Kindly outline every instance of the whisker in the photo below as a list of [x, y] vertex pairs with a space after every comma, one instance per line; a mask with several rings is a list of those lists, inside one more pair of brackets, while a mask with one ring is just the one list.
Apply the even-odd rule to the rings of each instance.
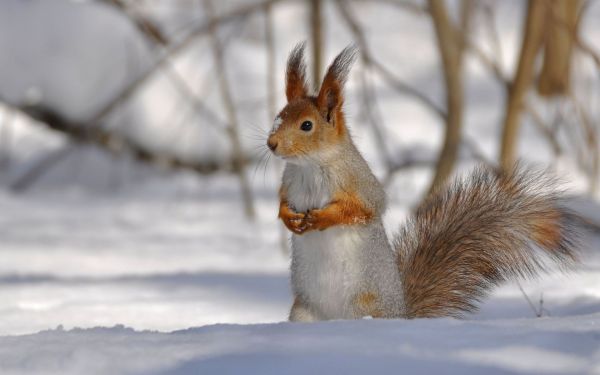
[[266, 162], [264, 163], [263, 176], [263, 186], [266, 186], [266, 175], [267, 167], [271, 157], [274, 154], [270, 153], [269, 152]]
[[261, 165], [263, 161], [269, 154], [268, 150], [265, 148], [260, 154], [259, 160], [255, 166], [252, 177], [252, 181], [254, 182], [255, 181], [256, 173]]

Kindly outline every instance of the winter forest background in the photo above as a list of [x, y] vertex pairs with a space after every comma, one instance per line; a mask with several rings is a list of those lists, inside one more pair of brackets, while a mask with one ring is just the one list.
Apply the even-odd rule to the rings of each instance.
[[[378, 372], [439, 373], [600, 373], [600, 25], [600, 3], [593, 0], [428, 0], [1, 0], [0, 9], [0, 373], [240, 373]], [[355, 142], [388, 191], [390, 207], [384, 221], [390, 234], [433, 188], [481, 163], [504, 167], [518, 160], [549, 169], [563, 181], [571, 206], [585, 217], [582, 268], [568, 276], [557, 271], [537, 281], [509, 284], [498, 289], [478, 313], [463, 320], [326, 322], [306, 326], [285, 323], [291, 299], [288, 278], [288, 234], [276, 219], [278, 179], [284, 166], [267, 152], [264, 141], [275, 116], [284, 104], [284, 69], [288, 52], [303, 39], [308, 45], [309, 79], [316, 86], [332, 58], [351, 42], [361, 49], [347, 86], [346, 112]]]

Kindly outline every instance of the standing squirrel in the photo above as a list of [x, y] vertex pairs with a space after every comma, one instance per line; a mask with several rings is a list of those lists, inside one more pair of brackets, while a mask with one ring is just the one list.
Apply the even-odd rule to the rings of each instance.
[[560, 204], [559, 196], [547, 186], [549, 179], [542, 174], [518, 168], [503, 173], [481, 167], [468, 177], [432, 194], [401, 229], [392, 246], [388, 240], [382, 220], [386, 205], [386, 194], [351, 139], [343, 112], [343, 87], [357, 52], [354, 47], [348, 47], [339, 54], [328, 69], [317, 96], [310, 96], [305, 78], [304, 43], [292, 50], [287, 63], [286, 76], [287, 104], [275, 119], [267, 144], [273, 153], [286, 161], [280, 192], [279, 217], [292, 233], [291, 277], [294, 300], [289, 317], [290, 321], [312, 321], [334, 319], [353, 319], [369, 316], [380, 318], [458, 317], [476, 310], [477, 304], [493, 286], [512, 278], [535, 276], [550, 260], [565, 268], [576, 260], [572, 214]]

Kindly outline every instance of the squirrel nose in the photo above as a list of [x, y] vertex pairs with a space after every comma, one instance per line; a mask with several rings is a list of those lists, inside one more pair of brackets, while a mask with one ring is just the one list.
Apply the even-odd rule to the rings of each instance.
[[278, 145], [278, 142], [275, 140], [271, 138], [269, 138], [267, 142], [267, 145], [271, 151], [275, 151]]

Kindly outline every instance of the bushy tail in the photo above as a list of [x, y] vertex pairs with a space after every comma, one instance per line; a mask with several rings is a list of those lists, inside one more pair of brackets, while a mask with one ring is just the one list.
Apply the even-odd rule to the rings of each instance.
[[465, 313], [475, 311], [480, 300], [496, 285], [508, 279], [533, 277], [550, 263], [555, 263], [562, 268], [567, 268], [576, 261], [576, 235], [573, 226], [575, 215], [562, 206], [553, 181], [542, 173], [516, 167], [512, 171], [500, 173], [486, 168], [479, 168], [467, 178], [455, 181], [452, 185], [432, 195], [401, 230], [395, 242], [403, 285], [407, 318], [425, 317], [460, 316]]

